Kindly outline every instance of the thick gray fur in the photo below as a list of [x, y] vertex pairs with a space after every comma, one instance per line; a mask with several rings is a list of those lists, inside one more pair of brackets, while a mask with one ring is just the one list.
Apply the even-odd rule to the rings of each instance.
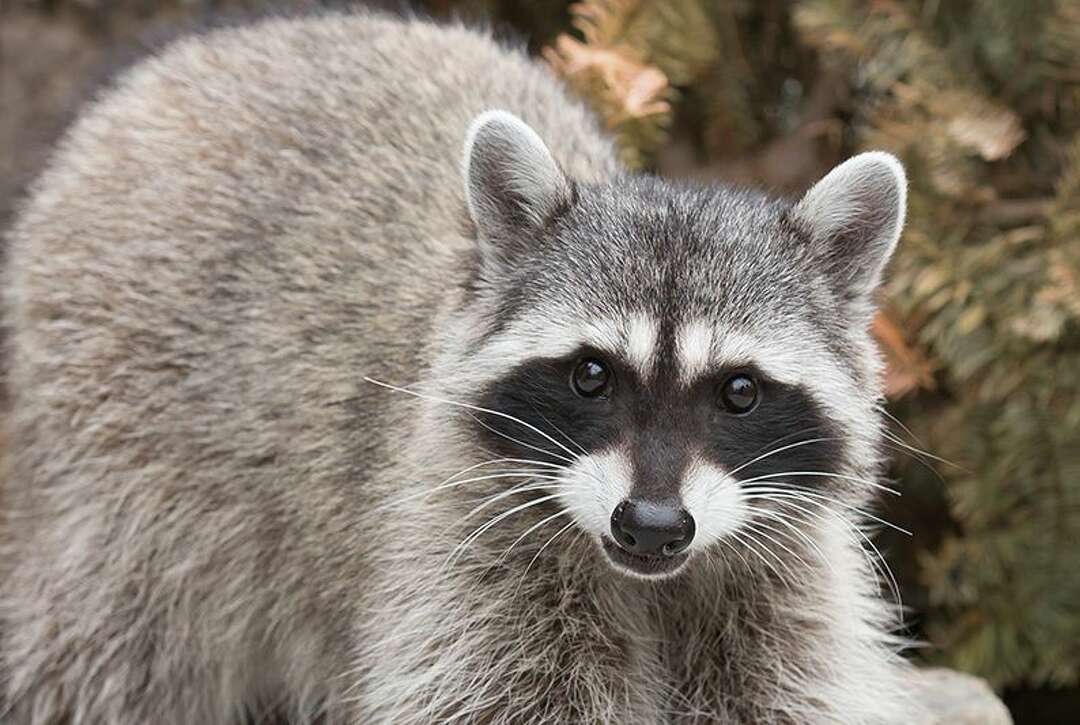
[[[129, 71], [70, 130], [11, 230], [4, 284], [10, 395], [1, 501], [0, 660], [13, 723], [28, 724], [235, 723], [245, 714], [282, 713], [296, 722], [357, 723], [884, 723], [908, 717], [892, 614], [854, 532], [822, 516], [803, 566], [778, 549], [770, 560], [715, 551], [698, 555], [675, 578], [641, 581], [613, 570], [590, 535], [570, 533], [541, 550], [566, 519], [541, 525], [506, 556], [502, 554], [542, 515], [528, 511], [449, 557], [483, 518], [463, 516], [506, 483], [478, 480], [471, 489], [433, 487], [484, 458], [462, 409], [369, 384], [368, 377], [459, 402], [508, 371], [503, 360], [476, 354], [494, 337], [602, 311], [617, 318], [633, 305], [672, 325], [691, 318], [715, 321], [829, 362], [822, 396], [848, 441], [850, 474], [872, 478], [879, 467], [877, 358], [866, 332], [868, 300], [896, 236], [855, 230], [873, 251], [844, 266], [831, 239], [853, 227], [822, 192], [799, 207], [740, 191], [688, 188], [625, 175], [592, 116], [542, 67], [470, 29], [358, 14], [272, 21], [181, 41]], [[474, 117], [493, 107], [514, 113], [535, 130], [572, 183], [544, 171], [518, 190], [532, 218], [501, 207], [477, 172], [471, 219], [462, 174], [462, 145]], [[903, 189], [880, 169], [867, 175], [871, 203], [890, 207], [871, 232], [902, 220]], [[856, 527], [873, 491], [853, 485], [837, 491], [833, 518]], [[556, 215], [563, 235], [506, 231], [513, 221], [544, 226]]]

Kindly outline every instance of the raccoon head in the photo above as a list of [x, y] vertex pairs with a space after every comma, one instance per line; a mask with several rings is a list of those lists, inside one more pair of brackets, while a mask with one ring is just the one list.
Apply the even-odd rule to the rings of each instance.
[[905, 174], [897, 159], [883, 152], [863, 153], [836, 167], [795, 203], [721, 186], [685, 186], [646, 176], [623, 176], [595, 184], [568, 178], [546, 145], [528, 125], [509, 113], [494, 110], [476, 118], [467, 136], [464, 163], [466, 197], [478, 244], [475, 291], [468, 304], [473, 327], [462, 364], [476, 373], [471, 404], [491, 414], [477, 415], [472, 433], [481, 449], [537, 467], [553, 501], [595, 540], [617, 570], [639, 577], [673, 575], [693, 556], [730, 556], [747, 547], [786, 548], [817, 535], [822, 518], [847, 516], [874, 492], [880, 440], [878, 361], [868, 332], [875, 290], [900, 234], [905, 212]]

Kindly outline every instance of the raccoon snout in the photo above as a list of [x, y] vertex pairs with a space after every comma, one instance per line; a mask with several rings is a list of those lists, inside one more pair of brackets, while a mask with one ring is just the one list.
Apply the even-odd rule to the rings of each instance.
[[620, 547], [634, 554], [656, 556], [673, 556], [682, 552], [688, 547], [693, 539], [696, 527], [693, 517], [684, 509], [672, 504], [639, 499], [628, 499], [621, 502], [614, 510], [611, 519], [611, 529], [613, 537]]

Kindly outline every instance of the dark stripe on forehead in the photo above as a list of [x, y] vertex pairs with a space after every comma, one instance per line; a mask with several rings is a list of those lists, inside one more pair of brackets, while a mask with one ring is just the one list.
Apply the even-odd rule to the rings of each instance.
[[[658, 331], [651, 374], [648, 384], [636, 392], [635, 400], [629, 404], [626, 438], [634, 472], [631, 495], [656, 501], [673, 501], [677, 499], [681, 481], [688, 465], [697, 431], [685, 414], [694, 407], [694, 399], [684, 394], [674, 384], [678, 377], [678, 364], [675, 340], [679, 322], [671, 313], [658, 316]], [[673, 311], [677, 309], [673, 299], [673, 285], [665, 285], [666, 310]]]

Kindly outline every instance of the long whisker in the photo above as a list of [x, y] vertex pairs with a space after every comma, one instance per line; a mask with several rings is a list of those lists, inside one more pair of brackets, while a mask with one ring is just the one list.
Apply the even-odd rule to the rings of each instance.
[[[479, 424], [488, 430], [507, 440], [538, 452], [567, 462], [567, 464], [572, 465], [576, 462], [564, 456], [560, 456], [544, 449], [515, 438], [511, 435], [495, 429], [488, 425], [481, 419], [470, 413], [469, 415]], [[596, 483], [603, 486], [606, 483], [599, 477], [604, 475], [604, 471], [600, 470], [595, 461], [590, 458], [580, 458], [577, 460], [590, 460], [594, 474], [587, 470], [581, 471]], [[558, 466], [565, 471], [566, 466]], [[550, 419], [548, 424], [551, 425]]]
[[[854, 531], [874, 551], [874, 558], [867, 553], [867, 559], [875, 570], [884, 574], [891, 593], [896, 599], [898, 610], [897, 615], [898, 621], [903, 621], [903, 601], [900, 587], [885, 557], [869, 536], [856, 525], [844, 521], [842, 517], [838, 517], [849, 529]], [[876, 562], [880, 562], [880, 568], [875, 561], [876, 556]]]
[[[572, 465], [575, 461], [533, 445], [498, 430], [479, 419], [475, 414], [469, 413], [470, 417], [483, 427], [493, 433], [518, 445], [552, 457]], [[585, 458], [577, 460], [589, 460], [595, 473], [591, 473], [587, 470], [581, 471], [599, 485], [604, 485], [604, 481], [600, 477], [603, 473], [592, 459]], [[572, 442], [570, 438], [553, 424], [537, 410], [539, 415], [565, 437]], [[558, 466], [565, 471], [566, 466]]]
[[579, 449], [582, 456], [579, 460], [584, 460], [589, 462], [597, 475], [591, 477], [599, 484], [604, 485], [603, 476], [603, 472], [593, 459], [589, 455], [588, 451], [554, 423], [537, 408], [535, 403], [530, 399], [530, 405], [534, 411], [538, 415], [550, 426], [567, 440], [572, 445]]
[[553, 520], [570, 512], [566, 509], [562, 509], [552, 515], [547, 517], [530, 527], [513, 542], [510, 545], [497, 560], [495, 564], [500, 563], [506, 559], [514, 548], [530, 534]]
[[749, 572], [752, 568], [749, 563], [738, 548], [727, 539], [731, 538], [735, 538], [734, 536], [729, 534], [729, 536], [720, 537], [718, 540], [720, 544], [724, 546], [737, 556], [742, 562]]
[[960, 471], [971, 474], [971, 470], [954, 462], [913, 446], [903, 441], [884, 428], [882, 432], [887, 447], [894, 451], [912, 458], [926, 468], [940, 477], [937, 471], [928, 461], [935, 461]]
[[[860, 545], [860, 550], [872, 569], [876, 570], [881, 577], [887, 581], [891, 593], [897, 601], [899, 609], [898, 614], [902, 620], [903, 607], [902, 598], [899, 586], [885, 558], [869, 536], [859, 527], [823, 504], [807, 499], [800, 498], [803, 502], [817, 505], [832, 516], [850, 531], [858, 535], [873, 551], [876, 556], [876, 561], [865, 548]], [[789, 506], [823, 522], [828, 521], [822, 514], [800, 506], [789, 498], [783, 498], [766, 495], [753, 497], [771, 501], [782, 506]]]
[[965, 472], [972, 472], [950, 460], [937, 456], [925, 450], [926, 444], [906, 425], [883, 405], [879, 404], [874, 408], [880, 413], [901, 428], [919, 447], [913, 446], [885, 428], [883, 432], [895, 443], [918, 457], [925, 457], [953, 467]]
[[546, 422], [550, 426], [564, 438], [571, 445], [575, 446], [584, 456], [589, 453], [571, 437], [555, 424], [545, 415], [539, 409], [535, 401], [531, 397], [529, 403], [533, 411]]
[[824, 426], [813, 426], [786, 433], [774, 439], [767, 444], [760, 447], [756, 450], [750, 453], [750, 455], [756, 455], [760, 453], [767, 453], [772, 447], [794, 438], [819, 431], [824, 430]]
[[536, 553], [525, 569], [519, 580], [515, 591], [519, 590], [529, 571], [542, 554], [544, 550], [560, 536], [568, 530], [573, 527], [575, 522], [572, 521], [560, 529], [550, 538], [546, 542]]
[[[883, 579], [887, 579], [890, 585], [890, 590], [902, 607], [901, 597], [898, 585], [886, 561], [871, 539], [859, 527], [830, 509], [823, 507], [826, 512], [830, 514], [842, 525], [850, 531], [854, 532], [868, 545], [872, 548], [877, 557], [877, 562], [861, 545], [859, 549], [872, 568], [876, 570]], [[795, 502], [789, 499], [780, 500], [765, 495], [763, 499], [771, 501], [781, 506], [788, 506], [794, 509], [814, 518], [823, 523], [828, 520], [820, 513], [800, 506]], [[771, 512], [779, 516], [783, 515], [779, 512]]]
[[899, 491], [870, 479], [863, 478], [827, 472], [815, 471], [787, 471], [777, 473], [767, 474], [740, 481], [740, 483], [744, 485], [766, 480], [789, 476], [825, 477], [862, 483], [897, 496], [901, 495]]
[[525, 448], [538, 452], [569, 464], [574, 463], [573, 459], [528, 443], [520, 439], [498, 430], [481, 419], [475, 414], [471, 412], [467, 414], [477, 423], [490, 432]]
[[[750, 524], [742, 529], [740, 533], [745, 533], [747, 537], [747, 543], [754, 542], [761, 544], [761, 550], [770, 556], [791, 575], [792, 579], [787, 579], [775, 567], [769, 566], [776, 573], [779, 580], [784, 582], [790, 587], [797, 577], [789, 565], [785, 562], [756, 536], [762, 533], [754, 527], [756, 522], [751, 521]], [[769, 564], [755, 547], [751, 547], [752, 550], [758, 553], [764, 563]]]
[[451, 566], [459, 554], [491, 528], [516, 513], [552, 500], [569, 495], [565, 492], [552, 494], [534, 499], [514, 507], [500, 514], [478, 528], [464, 538], [453, 550], [447, 560], [447, 566]]
[[797, 536], [811, 548], [818, 556], [821, 561], [830, 569], [834, 569], [833, 565], [829, 557], [827, 557], [818, 545], [811, 537], [792, 523], [792, 521], [799, 522], [800, 520], [792, 515], [760, 508], [748, 508], [750, 512], [765, 516], [770, 519], [774, 520], [790, 529], [793, 534]]
[[[467, 413], [474, 421], [487, 430], [503, 438], [523, 447], [572, 465], [576, 461], [567, 457], [528, 443], [520, 439], [498, 430], [481, 419], [472, 412]], [[512, 416], [507, 415], [510, 419], [532, 428], [568, 452], [575, 456], [572, 451], [563, 446], [546, 434], [527, 423]], [[585, 475], [592, 479], [597, 483], [603, 485], [604, 482], [596, 475], [587, 471], [582, 471]], [[593, 468], [596, 469], [596, 474], [603, 474], [593, 463]], [[549, 466], [557, 466], [560, 468], [565, 468], [565, 466], [548, 463]], [[457, 404], [471, 409], [477, 406], [467, 406], [467, 404]], [[495, 414], [499, 411], [486, 411]], [[379, 381], [372, 381], [377, 384]]]
[[570, 489], [569, 485], [558, 483], [563, 480], [559, 477], [546, 477], [551, 483], [532, 483], [533, 478], [525, 484], [502, 491], [487, 498], [479, 505], [463, 516], [461, 521], [465, 521], [497, 502], [521, 493], [538, 490]]
[[421, 393], [387, 383], [366, 376], [362, 378], [367, 382], [394, 391], [399, 392], [432, 402], [459, 407], [465, 409], [494, 415], [518, 424], [536, 433], [555, 445], [560, 449], [573, 458], [577, 455], [564, 445], [545, 432], [523, 420], [504, 412]]
[[535, 403], [530, 399], [530, 405], [534, 411], [538, 415], [550, 426], [567, 440], [572, 445], [581, 451], [581, 457], [577, 460], [587, 461], [596, 474], [589, 477], [602, 486], [605, 485], [604, 476], [603, 472], [596, 462], [589, 454], [587, 450], [577, 442], [568, 434], [554, 423], [537, 408]]
[[[757, 533], [766, 538], [782, 550], [794, 558], [808, 570], [813, 570], [806, 560], [789, 547], [783, 544], [765, 532], [770, 531], [782, 537], [787, 534], [758, 519], [752, 519], [748, 526], [751, 529], [758, 528]], [[754, 513], [754, 509], [750, 507], [749, 512]]]
[[752, 553], [769, 569], [776, 575], [778, 581], [783, 582], [786, 586], [790, 586], [787, 581], [775, 567], [753, 546], [749, 540], [744, 538], [740, 532], [736, 531], [731, 531], [728, 535], [739, 545]]
[[747, 492], [743, 497], [749, 497], [759, 493], [766, 493], [806, 500], [805, 497], [810, 497], [815, 505], [824, 506], [828, 503], [843, 508], [903, 534], [911, 536], [911, 532], [865, 510], [847, 503], [830, 498], [808, 488], [785, 482], [781, 482], [783, 486], [763, 486], [755, 484], [747, 487]]
[[890, 412], [882, 402], [880, 402], [874, 406], [875, 410], [894, 423], [904, 431], [913, 440], [920, 445], [925, 445], [913, 431], [898, 418]]
[[[539, 497], [533, 498], [498, 514], [480, 525], [469, 534], [459, 543], [459, 547], [463, 545], [467, 546], [495, 525], [515, 514], [546, 502], [565, 496], [565, 493], [553, 493]], [[498, 497], [506, 497], [507, 492], [502, 492]], [[509, 492], [511, 495], [519, 491], [514, 490]], [[473, 510], [479, 511], [483, 506]], [[469, 518], [468, 514], [463, 520]]]
[[769, 451], [741, 464], [729, 472], [732, 477], [740, 471], [753, 464], [785, 451], [811, 444], [843, 440], [838, 437], [822, 437], [800, 441], [777, 448]]
[[504, 459], [500, 459], [506, 462], [519, 463], [525, 465], [534, 465], [562, 471], [566, 470], [565, 466], [558, 464], [525, 458], [506, 458]]
[[[549, 475], [534, 471], [503, 471], [476, 477], [455, 480], [455, 477], [486, 465], [491, 465], [495, 461], [490, 461], [482, 464], [477, 464], [457, 473], [435, 486], [379, 505], [369, 510], [369, 514], [376, 513], [408, 502], [417, 499], [432, 495], [442, 490], [453, 488], [469, 483], [502, 478], [527, 477]], [[502, 459], [507, 463], [513, 459]]]

